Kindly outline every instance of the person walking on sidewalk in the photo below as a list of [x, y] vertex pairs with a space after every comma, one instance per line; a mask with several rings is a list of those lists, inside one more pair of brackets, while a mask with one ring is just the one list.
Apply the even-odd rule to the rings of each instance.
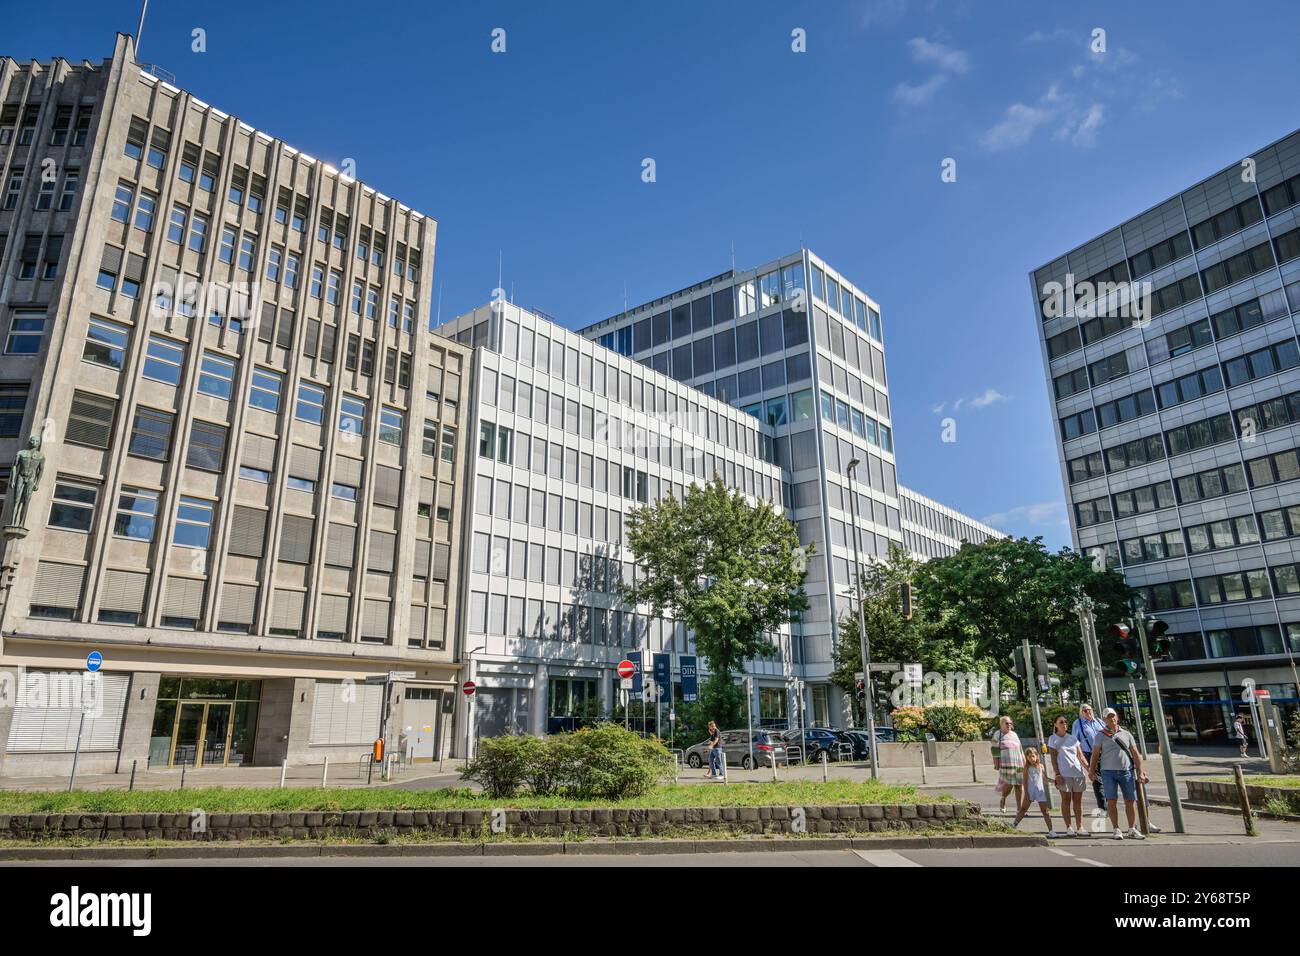
[[[1053, 731], [1047, 742], [1055, 785], [1060, 793], [1066, 837], [1083, 836], [1082, 803], [1087, 777], [1085, 769], [1087, 763], [1078, 740], [1068, 729], [1068, 721], [1066, 715], [1058, 715], [1054, 722]], [[1073, 812], [1074, 824], [1070, 823]]]
[[1031, 802], [1037, 802], [1047, 826], [1049, 838], [1056, 838], [1060, 835], [1053, 829], [1051, 815], [1048, 807], [1043, 764], [1037, 746], [1033, 746], [1024, 751], [1025, 790], [1023, 800], [1020, 804], [1012, 826], [1017, 827], [1029, 811]]
[[721, 780], [725, 777], [725, 753], [723, 749], [722, 737], [715, 722], [711, 720], [707, 724], [708, 732], [708, 754], [709, 770], [705, 773], [706, 778]]
[[1137, 783], [1147, 783], [1147, 777], [1143, 770], [1141, 757], [1136, 750], [1136, 741], [1128, 731], [1120, 728], [1118, 714], [1114, 709], [1107, 708], [1103, 713], [1106, 728], [1097, 736], [1089, 767], [1089, 776], [1095, 781], [1100, 775], [1107, 804], [1107, 813], [1112, 826], [1114, 839], [1121, 840], [1126, 837], [1118, 822], [1118, 794], [1123, 792], [1129, 838], [1140, 840], [1146, 838], [1136, 826], [1137, 804]]
[[1232, 728], [1232, 735], [1238, 745], [1240, 756], [1245, 759], [1248, 755], [1248, 745], [1249, 741], [1245, 727], [1242, 715], [1239, 713], [1234, 716]]
[[1011, 717], [1005, 715], [1000, 718], [998, 731], [994, 737], [995, 747], [994, 766], [998, 773], [996, 789], [1001, 796], [1000, 809], [1004, 812], [1008, 796], [1014, 793], [1017, 809], [1021, 806], [1024, 763], [1024, 753]]
[[[1077, 740], [1082, 750], [1085, 765], [1090, 764], [1097, 736], [1103, 732], [1105, 725], [1095, 717], [1092, 706], [1085, 702], [1080, 708], [1078, 718], [1074, 721], [1070, 732]], [[1093, 779], [1093, 790], [1099, 812], [1104, 811], [1106, 806], [1100, 779]]]

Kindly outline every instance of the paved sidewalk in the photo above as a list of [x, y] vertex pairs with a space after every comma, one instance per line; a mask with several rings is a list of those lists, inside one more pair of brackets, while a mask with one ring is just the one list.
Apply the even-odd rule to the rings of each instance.
[[[400, 787], [427, 788], [431, 785], [460, 785], [459, 772], [461, 760], [445, 760], [440, 771], [438, 763], [414, 764], [395, 774], [390, 782], [382, 780], [377, 769], [368, 785], [366, 773], [359, 762], [330, 763], [325, 783], [329, 788]], [[238, 768], [186, 769], [183, 776], [184, 789], [209, 787], [232, 788], [242, 787], [273, 788], [280, 786], [281, 771], [280, 767], [242, 767]], [[23, 791], [58, 791], [68, 789], [68, 776], [53, 777], [0, 777], [0, 790]], [[172, 790], [181, 788], [183, 772], [179, 769], [137, 771], [134, 783], [135, 790]], [[76, 779], [76, 790], [127, 790], [131, 782], [129, 773], [113, 774], [79, 774]], [[285, 787], [320, 787], [322, 780], [323, 765], [289, 766], [285, 775]]]

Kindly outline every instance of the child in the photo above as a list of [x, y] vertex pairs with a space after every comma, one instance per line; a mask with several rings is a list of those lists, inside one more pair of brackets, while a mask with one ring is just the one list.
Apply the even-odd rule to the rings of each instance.
[[1024, 797], [1012, 826], [1018, 826], [1027, 814], [1031, 802], [1037, 802], [1048, 827], [1048, 838], [1058, 837], [1052, 826], [1051, 816], [1048, 807], [1044, 771], [1038, 747], [1034, 746], [1025, 750], [1025, 788]]

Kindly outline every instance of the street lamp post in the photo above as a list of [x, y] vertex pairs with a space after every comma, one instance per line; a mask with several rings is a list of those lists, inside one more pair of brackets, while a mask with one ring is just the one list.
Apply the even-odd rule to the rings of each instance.
[[855, 457], [848, 464], [849, 492], [851, 508], [858, 604], [857, 610], [859, 627], [860, 648], [862, 660], [865, 694], [864, 708], [866, 713], [868, 742], [871, 764], [871, 777], [878, 780], [878, 767], [872, 687], [870, 644], [866, 629], [864, 608], [865, 590], [863, 586], [858, 509], [855, 487], [856, 468], [861, 462]]

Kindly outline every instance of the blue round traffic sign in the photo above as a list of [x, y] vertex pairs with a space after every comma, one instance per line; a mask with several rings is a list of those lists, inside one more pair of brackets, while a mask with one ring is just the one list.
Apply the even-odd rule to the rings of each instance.
[[88, 671], [97, 672], [101, 667], [103, 663], [103, 655], [98, 651], [91, 651], [87, 657], [86, 662], [86, 667]]

